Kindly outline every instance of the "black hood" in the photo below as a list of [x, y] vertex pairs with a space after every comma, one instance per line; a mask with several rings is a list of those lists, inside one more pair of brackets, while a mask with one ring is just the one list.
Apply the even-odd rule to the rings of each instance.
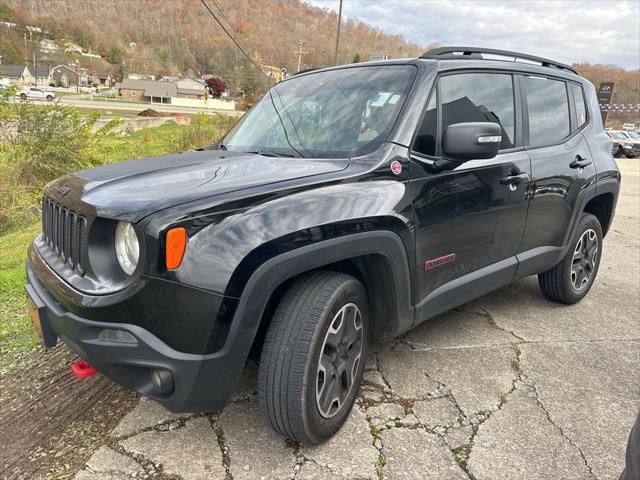
[[350, 164], [348, 159], [319, 159], [270, 157], [248, 153], [210, 150], [184, 153], [111, 164], [83, 171], [51, 182], [45, 189], [47, 196], [79, 212], [88, 211], [95, 215], [135, 222], [154, 212], [173, 206], [207, 197], [244, 189], [344, 170]]

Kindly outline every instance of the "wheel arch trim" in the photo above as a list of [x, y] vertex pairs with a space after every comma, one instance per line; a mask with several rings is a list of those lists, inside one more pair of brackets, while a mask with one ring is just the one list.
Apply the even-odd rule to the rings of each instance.
[[373, 254], [379, 254], [386, 258], [391, 268], [396, 304], [396, 322], [413, 322], [414, 309], [411, 303], [410, 273], [406, 250], [401, 239], [397, 234], [387, 231], [369, 231], [325, 240], [289, 251], [268, 260], [257, 268], [248, 281], [235, 311], [227, 340], [220, 354], [232, 349], [242, 349], [244, 359], [248, 355], [267, 304], [273, 292], [284, 282], [305, 272], [348, 259]]

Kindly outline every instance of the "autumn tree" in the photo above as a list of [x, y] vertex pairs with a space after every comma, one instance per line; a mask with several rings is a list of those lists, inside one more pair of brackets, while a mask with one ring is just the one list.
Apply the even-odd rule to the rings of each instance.
[[4, 4], [0, 4], [0, 21], [9, 21], [13, 20], [13, 9], [12, 9], [8, 6]]
[[219, 98], [222, 93], [227, 89], [224, 82], [221, 78], [217, 77], [211, 77], [206, 80], [206, 84], [209, 90], [214, 98]]

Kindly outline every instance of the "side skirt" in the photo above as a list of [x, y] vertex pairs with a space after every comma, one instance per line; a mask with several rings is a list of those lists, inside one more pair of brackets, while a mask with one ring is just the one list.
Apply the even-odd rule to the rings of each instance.
[[475, 271], [444, 284], [432, 292], [416, 306], [415, 326], [427, 320], [507, 285], [521, 278], [546, 271], [556, 265], [562, 257], [563, 248], [555, 246], [543, 246], [526, 251]]
[[415, 326], [429, 319], [499, 288], [507, 285], [513, 281], [518, 267], [518, 260], [513, 256], [477, 270], [447, 283], [434, 290], [416, 306], [416, 317]]

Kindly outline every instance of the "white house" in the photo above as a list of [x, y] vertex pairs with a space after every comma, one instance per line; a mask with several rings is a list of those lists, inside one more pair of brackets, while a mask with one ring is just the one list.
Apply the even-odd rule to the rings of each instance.
[[54, 40], [50, 39], [42, 39], [39, 43], [39, 50], [40, 52], [45, 54], [54, 53], [58, 51], [59, 47]]

